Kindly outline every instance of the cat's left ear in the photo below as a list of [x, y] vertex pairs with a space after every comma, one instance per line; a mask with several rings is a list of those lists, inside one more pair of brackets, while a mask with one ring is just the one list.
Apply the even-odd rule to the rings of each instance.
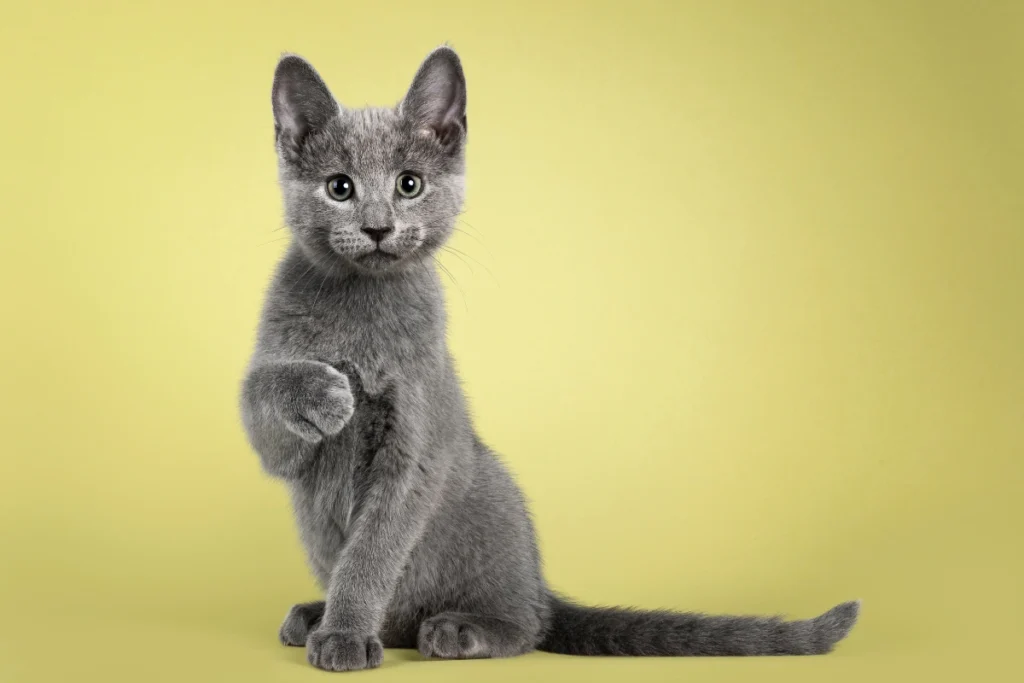
[[459, 57], [452, 48], [444, 46], [434, 50], [422, 63], [409, 90], [400, 106], [401, 113], [419, 130], [434, 136], [445, 146], [456, 146], [465, 139], [467, 128], [466, 106], [467, 102], [465, 78]]

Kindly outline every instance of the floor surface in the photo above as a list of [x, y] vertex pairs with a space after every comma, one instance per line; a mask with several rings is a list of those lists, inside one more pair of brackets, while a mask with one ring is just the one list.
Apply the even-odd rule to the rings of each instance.
[[278, 645], [271, 618], [265, 623], [188, 623], [172, 618], [165, 620], [74, 615], [53, 618], [46, 613], [7, 615], [0, 627], [0, 680], [9, 683], [104, 681], [111, 683], [200, 681], [297, 682], [357, 676], [362, 680], [431, 682], [496, 681], [696, 681], [707, 683], [719, 681], [944, 681], [969, 680], [984, 673], [982, 681], [1019, 680], [1019, 662], [1012, 667], [999, 654], [960, 648], [877, 649], [865, 647], [871, 620], [869, 611], [863, 624], [830, 655], [814, 657], [754, 658], [581, 658], [538, 653], [513, 659], [446, 662], [424, 660], [413, 650], [387, 650], [382, 668], [357, 674], [320, 672], [307, 665], [304, 649]]

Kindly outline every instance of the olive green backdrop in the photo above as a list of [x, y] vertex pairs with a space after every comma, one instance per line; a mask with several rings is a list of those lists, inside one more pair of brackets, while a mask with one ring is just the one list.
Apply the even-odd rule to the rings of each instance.
[[238, 425], [235, 402], [266, 280], [283, 247], [269, 98], [272, 69], [284, 49], [308, 56], [346, 105], [396, 103], [428, 50], [450, 40], [466, 62], [471, 120], [467, 211], [445, 263], [454, 348], [482, 436], [505, 456], [532, 501], [551, 581], [558, 588], [590, 602], [811, 616], [844, 599], [863, 598], [863, 620], [833, 656], [798, 660], [580, 660], [541, 654], [502, 662], [421, 663], [415, 653], [394, 651], [366, 680], [817, 681], [1000, 679], [1020, 647], [1024, 436], [1024, 89], [1024, 4], [1017, 2], [225, 2], [9, 3], [3, 10], [0, 172], [0, 353], [0, 679], [7, 681], [300, 681], [326, 678], [276, 641], [276, 628], [291, 602], [314, 597], [283, 487], [263, 477]]

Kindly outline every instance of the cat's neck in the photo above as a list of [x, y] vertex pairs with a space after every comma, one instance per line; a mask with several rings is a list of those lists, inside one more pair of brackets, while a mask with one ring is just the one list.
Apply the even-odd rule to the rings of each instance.
[[425, 322], [432, 321], [443, 328], [444, 322], [443, 286], [432, 261], [421, 261], [390, 272], [371, 274], [337, 264], [315, 264], [302, 249], [293, 243], [282, 260], [276, 278], [278, 286], [289, 292], [293, 298], [304, 301], [311, 311], [328, 306], [349, 309], [354, 314], [373, 316], [387, 315], [410, 316]]

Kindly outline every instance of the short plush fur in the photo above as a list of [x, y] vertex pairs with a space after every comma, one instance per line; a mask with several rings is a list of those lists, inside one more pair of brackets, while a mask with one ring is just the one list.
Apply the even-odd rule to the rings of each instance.
[[295, 55], [284, 56], [277, 66], [272, 93], [280, 181], [292, 242], [269, 287], [252, 361], [242, 386], [241, 409], [246, 432], [266, 471], [288, 484], [311, 568], [326, 592], [326, 601], [294, 605], [280, 629], [281, 641], [306, 647], [311, 664], [326, 670], [356, 670], [380, 666], [383, 647], [416, 647], [427, 658], [506, 657], [539, 650], [579, 655], [765, 655], [826, 653], [849, 632], [857, 617], [858, 602], [843, 603], [815, 619], [800, 620], [583, 607], [554, 594], [544, 581], [533, 527], [522, 494], [504, 466], [475, 433], [446, 342], [444, 303], [433, 257], [451, 233], [463, 202], [464, 153], [467, 131], [465, 78], [456, 52], [443, 46], [426, 57], [403, 101], [394, 108], [342, 109], [311, 65]]

